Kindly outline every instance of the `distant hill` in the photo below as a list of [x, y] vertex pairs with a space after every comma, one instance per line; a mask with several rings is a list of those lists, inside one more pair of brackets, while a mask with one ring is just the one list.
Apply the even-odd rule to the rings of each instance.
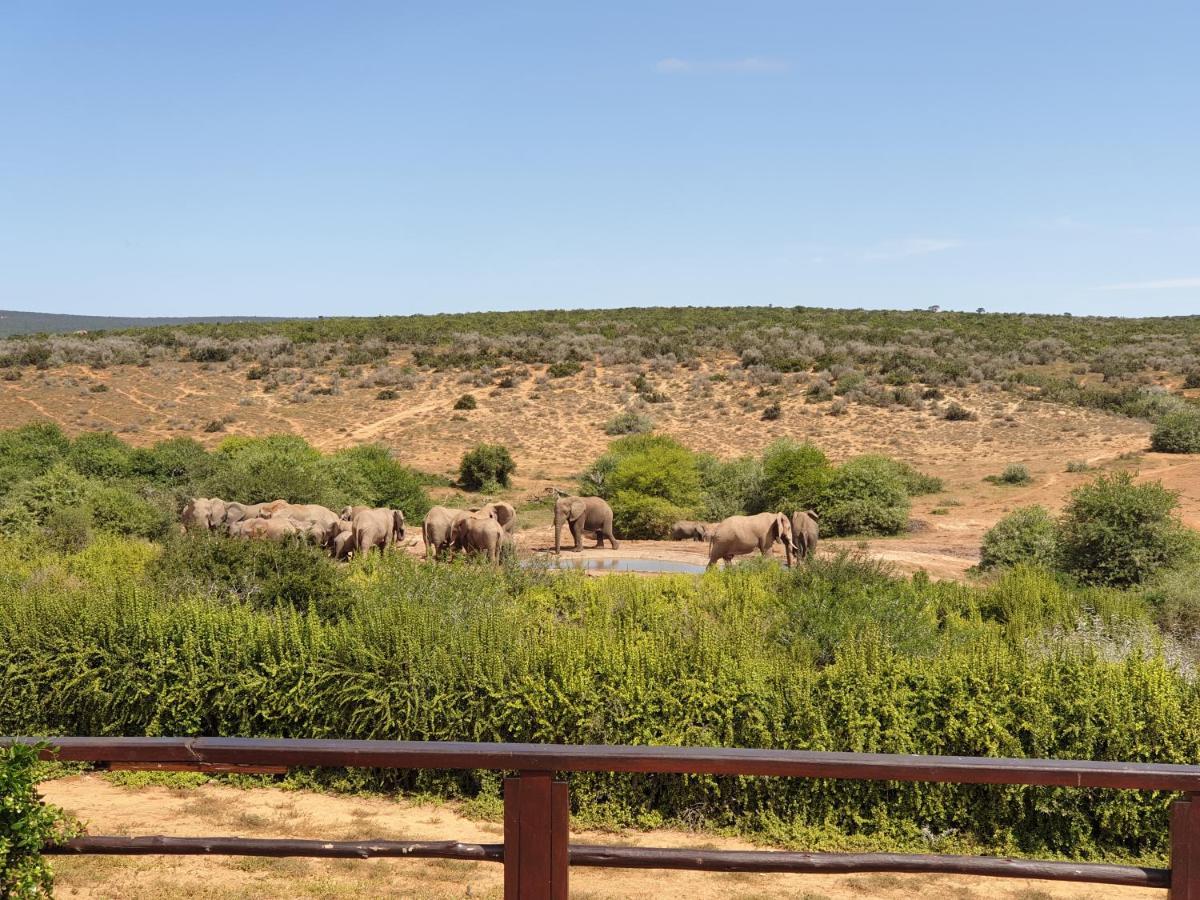
[[59, 314], [6, 310], [0, 310], [0, 338], [13, 335], [43, 333], [68, 333], [78, 331], [89, 331], [197, 324], [218, 324], [240, 322], [280, 322], [281, 318], [224, 316], [204, 317], [125, 317]]

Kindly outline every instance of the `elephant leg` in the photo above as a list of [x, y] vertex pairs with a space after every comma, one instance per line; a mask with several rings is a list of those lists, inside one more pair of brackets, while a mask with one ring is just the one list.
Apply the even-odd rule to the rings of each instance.
[[595, 531], [594, 535], [596, 542], [595, 549], [602, 549], [604, 545], [605, 535], [603, 528], [600, 528]]
[[570, 523], [571, 531], [574, 541], [574, 551], [579, 552], [583, 549], [584, 522], [582, 517]]

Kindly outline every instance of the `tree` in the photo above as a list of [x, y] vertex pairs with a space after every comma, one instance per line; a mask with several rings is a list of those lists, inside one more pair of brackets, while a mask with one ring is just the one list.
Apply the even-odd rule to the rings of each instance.
[[460, 462], [458, 483], [467, 490], [477, 491], [509, 486], [511, 474], [516, 470], [516, 465], [507, 449], [502, 445], [481, 444], [464, 454]]
[[813, 445], [796, 443], [785, 438], [768, 445], [763, 457], [762, 474], [758, 495], [752, 505], [751, 512], [793, 510], [816, 506], [829, 480], [832, 470], [824, 453]]

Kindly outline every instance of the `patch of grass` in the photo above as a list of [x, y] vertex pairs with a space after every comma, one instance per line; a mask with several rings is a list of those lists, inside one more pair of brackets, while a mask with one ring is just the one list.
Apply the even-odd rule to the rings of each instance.
[[1010, 464], [998, 475], [985, 476], [984, 481], [995, 484], [1014, 486], [1026, 485], [1033, 482], [1033, 478], [1026, 466], [1022, 464]]

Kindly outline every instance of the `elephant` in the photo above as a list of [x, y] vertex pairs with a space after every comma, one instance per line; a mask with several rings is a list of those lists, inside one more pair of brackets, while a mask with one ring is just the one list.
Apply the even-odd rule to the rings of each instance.
[[817, 512], [810, 510], [793, 512], [791, 520], [794, 544], [798, 560], [803, 560], [815, 553], [819, 535], [819, 518]]
[[434, 506], [427, 513], [422, 524], [422, 536], [424, 541], [427, 557], [435, 556], [446, 551], [451, 547], [453, 526], [462, 518], [471, 515], [469, 511], [450, 508], [442, 506]]
[[277, 510], [288, 505], [286, 500], [278, 499], [268, 503], [244, 504], [237, 502], [231, 502], [226, 505], [225, 524], [230, 525], [247, 519], [258, 518], [269, 518]]
[[505, 539], [505, 531], [496, 518], [479, 514], [469, 514], [457, 519], [452, 526], [451, 539], [452, 546], [457, 549], [469, 552], [485, 552], [490, 563], [499, 563], [500, 551]]
[[297, 504], [285, 503], [280, 506], [278, 501], [268, 505], [264, 517], [269, 518], [287, 517], [298, 523], [306, 523], [312, 526], [310, 532], [318, 544], [323, 547], [330, 547], [339, 531], [338, 525], [340, 518], [333, 511], [319, 504]]
[[181, 520], [184, 531], [212, 531], [225, 523], [227, 503], [219, 498], [190, 498], [185, 505], [181, 515]]
[[734, 556], [752, 553], [756, 548], [765, 557], [776, 541], [783, 543], [788, 567], [792, 565], [793, 552], [798, 552], [794, 545], [791, 522], [786, 514], [766, 512], [750, 516], [737, 515], [726, 518], [711, 531], [708, 568], [712, 568], [722, 558], [728, 567]]
[[611, 507], [604, 499], [597, 497], [559, 496], [555, 503], [554, 522], [555, 533], [554, 550], [556, 554], [560, 553], [560, 543], [562, 524], [567, 524], [574, 539], [574, 552], [583, 550], [583, 533], [588, 532], [595, 532], [597, 542], [594, 548], [601, 548], [605, 538], [609, 541], [613, 550], [619, 549], [619, 542], [615, 539], [612, 528], [613, 514]]
[[489, 515], [496, 519], [502, 527], [506, 536], [510, 535], [516, 530], [516, 510], [511, 504], [501, 501], [493, 501], [478, 509], [471, 511]]
[[312, 527], [310, 523], [299, 522], [286, 517], [255, 517], [231, 524], [228, 530], [231, 536], [249, 539], [265, 539], [280, 542], [296, 536], [307, 538], [312, 535]]
[[708, 539], [711, 526], [703, 522], [682, 520], [674, 523], [671, 528], [671, 540], [679, 541], [684, 540], [704, 541]]
[[353, 528], [352, 523], [339, 519], [335, 527], [335, 533], [330, 548], [331, 555], [336, 559], [341, 560], [348, 559], [353, 549]]
[[351, 521], [353, 532], [353, 550], [361, 556], [374, 547], [384, 551], [390, 546], [403, 539], [405, 534], [405, 519], [402, 511], [385, 508], [356, 507], [344, 507], [340, 518]]

